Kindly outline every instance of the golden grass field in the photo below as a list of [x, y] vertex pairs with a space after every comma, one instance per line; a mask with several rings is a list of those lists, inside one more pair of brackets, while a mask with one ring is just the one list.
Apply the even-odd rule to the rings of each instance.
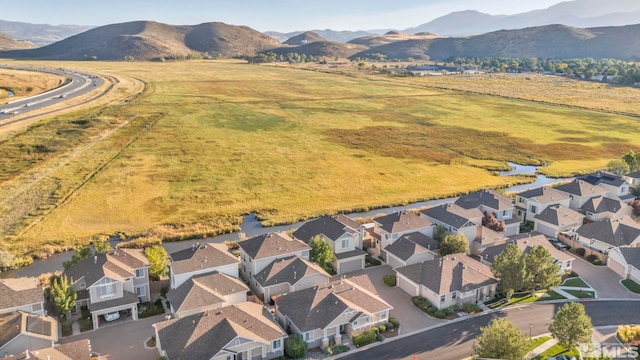
[[[11, 100], [18, 100], [19, 98], [31, 96], [41, 93], [64, 84], [67, 79], [63, 76], [54, 74], [38, 73], [34, 77], [34, 72], [23, 70], [11, 70], [0, 68], [0, 102]], [[12, 91], [15, 96], [8, 100], [8, 91]]]
[[[506, 160], [525, 163], [549, 164], [548, 171], [558, 176], [595, 170], [637, 145], [640, 126], [637, 117], [433, 88], [417, 79], [410, 84], [302, 70], [227, 62], [195, 61], [170, 63], [118, 62], [51, 63], [56, 66], [143, 80], [148, 86], [145, 95], [116, 106], [85, 110], [42, 121], [0, 143], [0, 215], [1, 246], [19, 254], [35, 254], [89, 241], [94, 236], [119, 232], [134, 234], [152, 233], [162, 237], [178, 237], [194, 233], [203, 235], [236, 230], [243, 215], [255, 211], [265, 225], [290, 222], [329, 213], [406, 203], [528, 181], [526, 177], [503, 178], [490, 171], [504, 167]], [[28, 188], [18, 186], [27, 174], [41, 174], [41, 178]], [[125, 87], [116, 91], [131, 92], [133, 88]]]

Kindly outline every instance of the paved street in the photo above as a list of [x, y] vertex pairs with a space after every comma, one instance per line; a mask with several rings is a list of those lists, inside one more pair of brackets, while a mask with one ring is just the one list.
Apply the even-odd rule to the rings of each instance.
[[576, 272], [593, 288], [597, 291], [598, 298], [603, 298], [636, 299], [640, 299], [640, 295], [632, 293], [627, 288], [620, 284], [621, 277], [612, 270], [605, 266], [596, 266], [591, 264], [580, 258], [576, 257], [572, 265], [572, 269]]
[[383, 283], [382, 278], [385, 275], [394, 273], [391, 267], [387, 265], [383, 265], [375, 267], [369, 268], [360, 271], [347, 274], [347, 278], [352, 280], [372, 293], [379, 294], [381, 298], [394, 307], [390, 314], [396, 318], [401, 324], [401, 334], [423, 329], [447, 321], [429, 317], [423, 312], [412, 305], [410, 296], [399, 288], [393, 287], [389, 287]]
[[158, 315], [153, 317], [143, 319], [136, 321], [130, 321], [123, 323], [116, 323], [102, 326], [96, 330], [83, 333], [79, 335], [63, 338], [59, 342], [63, 344], [81, 339], [88, 338], [90, 341], [92, 352], [100, 354], [100, 360], [116, 360], [125, 359], [148, 360], [156, 360], [159, 356], [157, 349], [145, 349], [144, 342], [149, 338], [154, 335], [154, 331], [151, 325], [164, 319], [164, 315]]

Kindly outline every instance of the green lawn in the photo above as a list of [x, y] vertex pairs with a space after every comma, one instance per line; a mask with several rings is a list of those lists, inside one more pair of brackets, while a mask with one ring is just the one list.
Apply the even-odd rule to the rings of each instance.
[[519, 305], [531, 303], [540, 301], [544, 301], [566, 299], [565, 297], [551, 290], [547, 290], [549, 291], [537, 292], [532, 296], [530, 292], [522, 293], [517, 293], [512, 296], [509, 302], [502, 300], [494, 300], [494, 301], [485, 303], [488, 307], [493, 308], [503, 307], [513, 305]]
[[561, 355], [578, 356], [579, 354], [578, 350], [575, 348], [570, 351], [558, 344], [554, 345], [545, 351], [541, 354], [535, 357], [534, 360], [544, 360], [550, 357], [560, 356]]
[[628, 289], [633, 292], [637, 294], [640, 294], [640, 284], [639, 284], [634, 281], [630, 279], [626, 279], [622, 281], [622, 284]]
[[563, 290], [566, 292], [578, 298], [595, 298], [595, 292], [590, 291], [570, 290]]
[[589, 285], [585, 283], [583, 279], [579, 277], [572, 277], [574, 278], [569, 278], [565, 280], [562, 284], [563, 286], [574, 287], [590, 288], [590, 286]]
[[541, 336], [531, 340], [531, 343], [529, 351], [531, 351], [535, 349], [539, 346], [550, 340], [552, 338], [549, 336]]

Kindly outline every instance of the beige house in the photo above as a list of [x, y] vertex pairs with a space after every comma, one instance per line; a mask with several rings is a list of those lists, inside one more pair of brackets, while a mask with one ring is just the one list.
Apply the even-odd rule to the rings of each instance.
[[91, 311], [94, 329], [99, 328], [99, 316], [110, 312], [127, 310], [131, 312], [133, 320], [137, 320], [137, 303], [150, 301], [148, 273], [149, 263], [142, 249], [117, 249], [104, 254], [98, 254], [92, 257], [81, 260], [66, 270], [64, 274], [70, 279], [72, 286], [77, 292], [76, 310], [85, 305]]
[[631, 279], [640, 285], [640, 248], [636, 247], [633, 248], [621, 247], [610, 250], [608, 254], [608, 259], [607, 266], [614, 271], [624, 279]]
[[517, 216], [523, 221], [521, 222], [533, 221], [535, 216], [541, 213], [550, 205], [560, 205], [569, 208], [570, 206], [571, 199], [567, 193], [551, 187], [539, 187], [515, 194], [516, 198], [515, 203]]
[[606, 219], [619, 218], [632, 215], [632, 208], [626, 203], [620, 200], [607, 197], [597, 197], [589, 199], [581, 208], [580, 211], [585, 214], [585, 218], [590, 221], [594, 222], [606, 220]]
[[170, 260], [169, 268], [170, 286], [173, 290], [178, 287], [190, 278], [194, 276], [219, 272], [237, 278], [239, 277], [238, 268], [239, 261], [238, 257], [231, 254], [225, 244], [209, 243], [204, 244], [194, 244], [189, 248], [169, 254]]
[[633, 200], [635, 196], [629, 194], [630, 185], [624, 177], [607, 172], [601, 171], [579, 177], [579, 179], [591, 184], [599, 186], [607, 190], [607, 194], [604, 196], [614, 199], [620, 200], [627, 203]]
[[561, 233], [574, 231], [583, 224], [584, 219], [584, 215], [579, 212], [563, 206], [561, 205], [553, 205], [548, 207], [539, 214], [534, 216], [534, 230], [552, 238], [557, 238]]
[[389, 314], [392, 307], [378, 296], [367, 291], [349, 280], [342, 280], [295, 292], [280, 296], [275, 299], [276, 309], [276, 316], [279, 322], [288, 332], [301, 336], [308, 344], [309, 348], [320, 346], [327, 347], [331, 339], [340, 345], [343, 333], [350, 337], [360, 332], [365, 331], [376, 325], [388, 322]]
[[386, 247], [387, 259], [387, 263], [394, 268], [432, 260], [439, 255], [438, 249], [440, 244], [432, 238], [418, 232], [412, 232], [414, 233], [403, 234], [400, 238], [390, 245]]
[[575, 243], [573, 247], [581, 247], [592, 250], [598, 253], [606, 255], [614, 248], [623, 247], [636, 247], [640, 246], [640, 224], [635, 220], [629, 217], [623, 217], [619, 219], [613, 219], [596, 222], [583, 225], [574, 232], [567, 234], [568, 238]]
[[247, 301], [248, 286], [238, 279], [225, 274], [217, 273], [198, 275], [194, 276], [175, 289], [171, 289], [167, 294], [167, 298], [170, 302], [171, 312], [176, 317], [183, 317], [207, 311], [213, 311], [225, 307]]
[[483, 190], [460, 196], [454, 203], [459, 206], [467, 210], [478, 209], [483, 213], [494, 214], [497, 221], [504, 222], [505, 226], [504, 235], [507, 236], [518, 234], [521, 221], [514, 215], [515, 207], [512, 200], [494, 190]]
[[459, 306], [465, 303], [475, 303], [487, 300], [495, 296], [498, 282], [487, 265], [481, 263], [464, 254], [455, 254], [438, 259], [395, 269], [397, 277], [397, 286], [403, 290], [411, 296], [421, 296], [430, 301], [437, 309], [443, 309], [452, 306]]
[[44, 293], [42, 288], [38, 287], [37, 282], [37, 278], [25, 277], [20, 278], [14, 278], [0, 279], [0, 314], [10, 313], [18, 311], [40, 315], [44, 315]]
[[640, 188], [640, 171], [635, 172], [624, 175], [623, 176], [624, 179], [629, 183], [630, 187], [635, 188]]
[[271, 298], [279, 295], [298, 291], [327, 283], [330, 279], [330, 275], [319, 266], [305, 259], [299, 258], [295, 256], [276, 260], [254, 276], [255, 283], [254, 292], [263, 299], [264, 303], [272, 303]]
[[401, 211], [373, 219], [374, 225], [373, 231], [377, 235], [376, 240], [373, 245], [373, 251], [380, 254], [386, 260], [386, 247], [392, 244], [402, 236], [409, 233], [419, 232], [429, 237], [433, 237], [434, 224], [427, 219], [408, 211]]
[[470, 254], [477, 255], [481, 253], [485, 248], [506, 242], [509, 239], [501, 233], [488, 228], [484, 226], [477, 227], [476, 236], [474, 240], [472, 241], [470, 249]]
[[16, 311], [8, 313], [0, 314], [0, 357], [3, 358], [9, 355], [20, 354], [25, 354], [25, 351], [35, 351], [41, 349], [53, 347], [58, 340], [58, 326], [57, 322], [54, 318], [47, 316], [33, 314], [20, 311]]
[[433, 207], [421, 211], [420, 216], [427, 219], [436, 226], [443, 226], [447, 231], [451, 233], [464, 235], [470, 243], [475, 239], [477, 232], [477, 228], [482, 225], [483, 212], [478, 208], [473, 208], [467, 209], [455, 203], [450, 203]]
[[569, 183], [560, 185], [554, 188], [565, 193], [570, 197], [570, 208], [574, 210], [578, 210], [591, 198], [602, 196], [607, 196], [609, 190], [597, 185], [592, 184], [583, 180], [577, 179]]
[[63, 344], [59, 344], [35, 350], [24, 351], [18, 354], [12, 355], [5, 357], [0, 352], [0, 356], [4, 360], [23, 360], [27, 359], [42, 360], [91, 360], [91, 349], [90, 342], [87, 338]]
[[209, 311], [177, 319], [168, 320], [154, 324], [156, 340], [156, 346], [160, 355], [169, 360], [190, 359], [233, 360], [248, 359], [270, 359], [279, 358], [284, 355], [284, 342], [287, 335], [273, 318], [272, 314], [264, 307], [255, 303], [245, 302], [213, 311]]

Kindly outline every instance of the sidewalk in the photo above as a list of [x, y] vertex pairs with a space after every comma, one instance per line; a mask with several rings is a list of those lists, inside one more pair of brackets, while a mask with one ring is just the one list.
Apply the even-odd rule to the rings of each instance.
[[[556, 344], [557, 344], [557, 340], [553, 338], [551, 338], [551, 339], [542, 344], [528, 353], [527, 356], [528, 359], [532, 359], [541, 354]], [[547, 336], [550, 334], [544, 334], [540, 336]]]
[[553, 291], [565, 297], [570, 300], [575, 300], [579, 299], [575, 296], [568, 293], [557, 287], [551, 288]]

